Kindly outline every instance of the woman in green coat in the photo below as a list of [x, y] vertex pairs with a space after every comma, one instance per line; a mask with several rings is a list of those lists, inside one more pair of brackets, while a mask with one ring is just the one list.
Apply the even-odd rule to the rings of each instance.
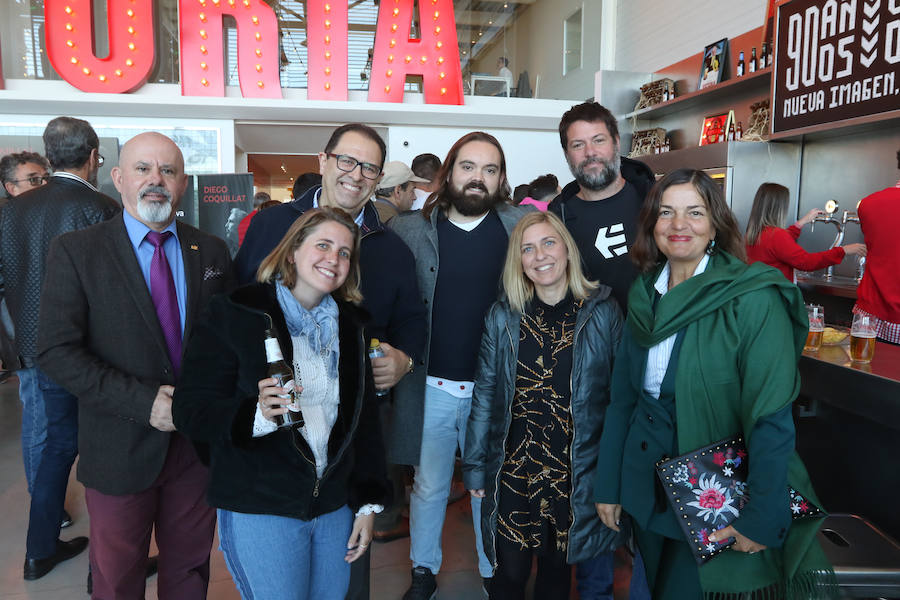
[[[754, 591], [767, 598], [812, 598], [834, 593], [833, 576], [815, 537], [821, 519], [791, 520], [788, 484], [819, 506], [805, 469], [796, 453], [791, 407], [800, 387], [797, 364], [807, 332], [806, 314], [800, 292], [775, 270], [762, 264], [746, 265], [742, 236], [717, 184], [701, 171], [682, 169], [665, 176], [650, 192], [640, 217], [638, 237], [630, 252], [643, 272], [629, 292], [629, 312], [613, 375], [612, 394], [600, 447], [594, 489], [597, 511], [606, 526], [617, 528], [623, 510], [632, 516], [653, 599], [743, 598]], [[750, 457], [747, 485], [751, 498], [733, 524], [709, 535], [709, 543], [736, 538], [731, 548], [698, 567], [655, 473], [655, 464], [662, 458], [675, 457], [735, 435], [744, 435]]]

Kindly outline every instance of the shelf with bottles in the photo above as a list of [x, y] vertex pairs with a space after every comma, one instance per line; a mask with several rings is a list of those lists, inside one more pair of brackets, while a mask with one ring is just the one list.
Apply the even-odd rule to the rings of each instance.
[[740, 77], [734, 77], [713, 86], [679, 95], [672, 99], [658, 104], [622, 115], [619, 120], [632, 119], [651, 120], [681, 111], [700, 106], [716, 98], [723, 98], [740, 91], [758, 88], [767, 92], [771, 79], [772, 67], [768, 67]]

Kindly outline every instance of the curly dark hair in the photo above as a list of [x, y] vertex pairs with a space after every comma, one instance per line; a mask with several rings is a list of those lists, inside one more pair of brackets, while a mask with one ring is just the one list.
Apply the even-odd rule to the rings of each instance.
[[575, 122], [580, 121], [584, 121], [592, 123], [603, 122], [612, 137], [618, 140], [619, 134], [616, 118], [608, 109], [596, 102], [584, 102], [584, 103], [572, 106], [562, 117], [559, 126], [559, 135], [562, 148], [566, 153], [568, 138], [568, 129]]

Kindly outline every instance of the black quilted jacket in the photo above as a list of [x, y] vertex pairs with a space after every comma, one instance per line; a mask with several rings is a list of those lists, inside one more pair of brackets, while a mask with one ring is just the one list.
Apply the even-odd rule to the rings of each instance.
[[54, 175], [47, 184], [16, 197], [0, 209], [0, 288], [7, 301], [16, 334], [15, 345], [25, 367], [35, 367], [40, 292], [45, 270], [45, 261], [51, 240], [62, 233], [81, 229], [113, 217], [122, 209], [116, 201], [76, 180]]

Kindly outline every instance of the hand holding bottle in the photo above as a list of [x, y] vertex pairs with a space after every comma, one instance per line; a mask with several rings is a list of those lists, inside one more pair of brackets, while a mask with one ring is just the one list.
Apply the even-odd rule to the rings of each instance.
[[[278, 381], [275, 377], [271, 377], [258, 381], [258, 388], [259, 392], [258, 401], [263, 415], [267, 420], [278, 423], [278, 416], [286, 414], [289, 410], [286, 405], [285, 395], [290, 395], [291, 391], [284, 388], [278, 385]], [[302, 386], [293, 387], [293, 393], [299, 395], [302, 391]]]

